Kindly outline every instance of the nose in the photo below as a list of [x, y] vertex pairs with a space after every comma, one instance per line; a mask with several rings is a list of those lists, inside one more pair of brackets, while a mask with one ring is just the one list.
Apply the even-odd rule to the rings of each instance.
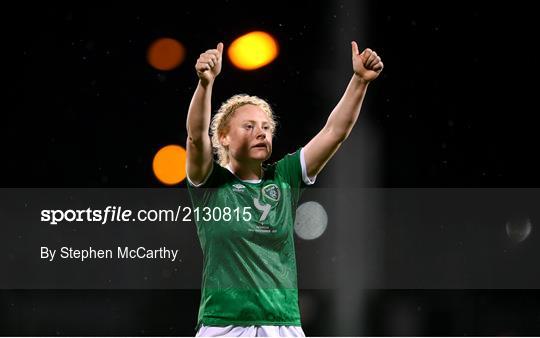
[[257, 125], [256, 132], [256, 138], [259, 139], [259, 138], [261, 139], [265, 139], [266, 137], [266, 133], [263, 129], [262, 127], [258, 126]]

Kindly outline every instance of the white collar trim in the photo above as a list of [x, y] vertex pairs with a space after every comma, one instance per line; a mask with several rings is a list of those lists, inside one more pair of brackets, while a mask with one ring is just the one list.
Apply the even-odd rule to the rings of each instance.
[[236, 175], [232, 170], [230, 164], [227, 164], [226, 168], [238, 179], [243, 182], [252, 183], [259, 183], [263, 180], [261, 179], [253, 179], [245, 180], [241, 179], [237, 176]]

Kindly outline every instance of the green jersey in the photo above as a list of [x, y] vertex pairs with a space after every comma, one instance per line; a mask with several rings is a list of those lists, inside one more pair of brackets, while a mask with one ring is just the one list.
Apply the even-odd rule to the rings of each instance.
[[306, 186], [304, 179], [309, 183], [299, 148], [295, 153], [287, 155], [276, 163], [263, 167], [263, 178], [256, 183], [239, 179], [229, 170], [214, 162], [211, 172], [205, 182], [196, 187], [188, 181], [188, 187], [193, 205], [193, 212], [204, 259], [202, 282], [202, 294], [198, 317], [198, 325], [215, 326], [286, 325], [301, 326], [298, 304], [297, 275], [294, 242], [294, 217], [301, 190]]

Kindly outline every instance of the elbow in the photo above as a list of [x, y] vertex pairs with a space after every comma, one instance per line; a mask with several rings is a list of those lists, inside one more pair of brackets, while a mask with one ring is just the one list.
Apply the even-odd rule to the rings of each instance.
[[195, 139], [191, 137], [188, 136], [188, 141], [194, 149], [202, 149], [203, 147], [203, 142], [202, 138]]
[[341, 144], [342, 143], [347, 139], [350, 134], [351, 130], [349, 129], [350, 130], [345, 130], [337, 132], [336, 133], [335, 138], [337, 143]]
[[202, 133], [204, 132], [197, 131], [197, 128], [190, 128], [188, 123], [187, 128], [187, 137], [188, 141], [194, 144], [198, 144], [202, 142], [204, 134]]
[[202, 148], [203, 144], [203, 139], [201, 135], [198, 136], [188, 133], [187, 142], [193, 146], [194, 148], [198, 149]]
[[352, 129], [348, 128], [336, 128], [335, 126], [327, 125], [325, 128], [327, 134], [334, 143], [339, 144], [340, 144], [345, 141], [348, 137]]
[[189, 121], [186, 125], [187, 135], [188, 141], [190, 141], [197, 144], [203, 142], [204, 139], [208, 137], [208, 127], [204, 127], [197, 124], [189, 123]]
[[345, 141], [350, 134], [354, 125], [355, 121], [353, 119], [349, 120], [345, 120], [341, 119], [339, 122], [331, 118], [329, 118], [324, 128], [329, 135], [337, 142], [341, 143], [341, 142]]

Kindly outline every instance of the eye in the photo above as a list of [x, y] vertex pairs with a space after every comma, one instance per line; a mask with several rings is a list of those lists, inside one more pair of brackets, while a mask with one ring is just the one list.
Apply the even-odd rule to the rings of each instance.
[[252, 129], [253, 127], [253, 125], [249, 124], [243, 126], [247, 129]]
[[268, 126], [264, 126], [263, 129], [266, 130], [270, 130], [270, 127]]

